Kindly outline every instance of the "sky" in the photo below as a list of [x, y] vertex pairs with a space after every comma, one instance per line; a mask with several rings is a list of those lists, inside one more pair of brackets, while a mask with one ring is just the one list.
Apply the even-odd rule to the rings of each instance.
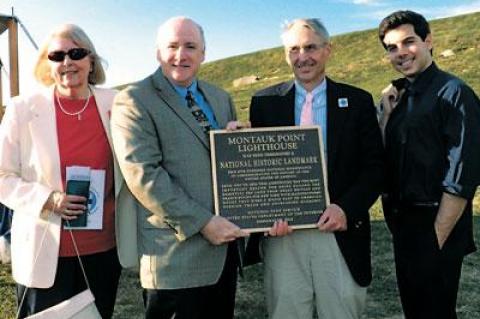
[[[480, 11], [480, 0], [471, 1], [461, 0], [452, 1], [436, 0], [384, 0], [241, 0], [235, 1], [219, 0], [17, 0], [0, 0], [0, 14], [10, 15], [13, 7], [16, 15], [39, 46], [53, 28], [64, 23], [74, 23], [84, 29], [93, 42], [98, 52], [106, 62], [107, 81], [104, 85], [108, 87], [140, 80], [151, 74], [158, 66], [155, 56], [155, 39], [158, 26], [170, 17], [182, 15], [192, 18], [204, 28], [206, 40], [206, 61], [211, 61], [282, 45], [279, 36], [283, 25], [287, 22], [300, 17], [314, 17], [322, 20], [331, 34], [335, 35], [377, 27], [382, 18], [395, 10], [406, 9], [417, 11], [430, 20], [439, 18]], [[37, 52], [21, 28], [19, 28], [20, 93], [26, 93], [37, 85], [32, 75]], [[4, 104], [10, 94], [8, 86], [8, 35], [6, 31], [0, 37], [0, 57], [6, 67], [1, 74], [4, 86]]]

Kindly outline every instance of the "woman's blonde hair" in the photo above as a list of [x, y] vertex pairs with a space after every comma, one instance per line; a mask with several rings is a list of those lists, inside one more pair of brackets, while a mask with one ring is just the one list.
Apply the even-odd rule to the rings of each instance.
[[80, 47], [90, 50], [90, 55], [92, 67], [88, 77], [88, 84], [101, 84], [105, 82], [105, 72], [102, 63], [102, 58], [97, 53], [93, 44], [87, 35], [79, 26], [72, 24], [64, 24], [56, 28], [52, 31], [44, 42], [40, 50], [34, 70], [34, 75], [38, 82], [39, 82], [46, 86], [54, 85], [54, 80], [51, 75], [51, 68], [48, 59], [48, 48], [52, 40], [56, 38], [61, 38], [70, 40]]

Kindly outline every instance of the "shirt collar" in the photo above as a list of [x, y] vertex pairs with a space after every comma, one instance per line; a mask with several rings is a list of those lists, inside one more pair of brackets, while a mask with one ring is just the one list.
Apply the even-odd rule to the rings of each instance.
[[413, 92], [422, 92], [431, 84], [432, 80], [435, 76], [439, 70], [434, 61], [429, 67], [428, 67], [421, 73], [417, 76], [410, 86], [410, 90]]
[[187, 91], [191, 91], [193, 95], [195, 95], [197, 91], [198, 87], [198, 84], [196, 79], [195, 79], [190, 86], [186, 87], [176, 85], [172, 83], [173, 88], [174, 88], [179, 95], [183, 98], [186, 98], [187, 92]]
[[[324, 80], [311, 91], [314, 97], [325, 93], [327, 88], [327, 82], [325, 77]], [[305, 88], [301, 85], [301, 83], [296, 80], [295, 81], [295, 85], [296, 93], [303, 98], [305, 98], [307, 94], [307, 92]]]

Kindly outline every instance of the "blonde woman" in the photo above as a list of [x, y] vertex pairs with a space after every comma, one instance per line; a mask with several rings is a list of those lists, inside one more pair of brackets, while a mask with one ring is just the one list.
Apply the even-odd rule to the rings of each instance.
[[83, 166], [105, 172], [104, 184], [103, 219], [99, 230], [74, 230], [73, 234], [98, 309], [103, 318], [111, 318], [121, 269], [116, 249], [115, 222], [123, 211], [133, 209], [126, 189], [122, 188], [123, 180], [116, 170], [112, 153], [108, 121], [115, 90], [98, 88], [94, 85], [105, 82], [105, 74], [100, 59], [92, 43], [84, 31], [76, 25], [66, 24], [54, 29], [40, 50], [34, 73], [37, 80], [47, 88], [15, 98], [7, 108], [0, 130], [0, 201], [15, 210], [12, 225], [12, 272], [17, 285], [17, 298], [21, 306], [19, 310], [20, 318], [39, 312], [73, 296], [87, 288], [76, 254], [71, 235], [64, 227], [67, 221], [73, 221], [86, 212], [88, 198], [66, 194], [66, 168], [73, 166]]

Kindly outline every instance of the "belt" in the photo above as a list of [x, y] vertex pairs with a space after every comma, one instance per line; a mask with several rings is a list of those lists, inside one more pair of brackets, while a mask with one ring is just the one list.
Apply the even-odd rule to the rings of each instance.
[[396, 215], [401, 212], [406, 213], [416, 211], [421, 211], [423, 210], [433, 212], [433, 210], [437, 211], [440, 205], [439, 201], [403, 201], [393, 200], [388, 196], [382, 196], [384, 207], [384, 212], [388, 215]]
[[394, 207], [403, 208], [434, 208], [439, 207], [440, 204], [439, 201], [418, 201], [402, 200], [398, 200], [393, 198], [387, 194], [382, 194], [382, 200], [390, 205]]
[[434, 208], [439, 206], [439, 202], [437, 201], [413, 201], [409, 202], [402, 202], [400, 203], [400, 207], [408, 207], [427, 208]]

